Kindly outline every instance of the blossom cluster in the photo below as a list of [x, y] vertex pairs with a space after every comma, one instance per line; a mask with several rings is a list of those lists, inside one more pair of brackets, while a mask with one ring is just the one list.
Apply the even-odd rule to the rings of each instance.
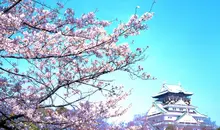
[[[136, 14], [131, 17], [127, 23], [121, 23], [114, 29], [112, 33], [106, 31], [106, 27], [110, 26], [112, 22], [105, 20], [98, 20], [95, 15], [95, 12], [90, 12], [77, 18], [75, 15], [75, 11], [69, 8], [63, 14], [59, 12], [64, 7], [60, 2], [54, 10], [38, 1], [26, 0], [19, 0], [15, 1], [3, 0], [0, 10], [0, 71], [1, 75], [0, 88], [0, 127], [10, 129], [31, 129], [35, 128], [46, 129], [85, 129], [89, 130], [97, 129], [99, 119], [105, 119], [121, 115], [127, 110], [127, 108], [121, 109], [118, 104], [126, 98], [130, 93], [124, 92], [122, 86], [111, 86], [111, 80], [102, 79], [104, 75], [117, 71], [123, 71], [140, 78], [145, 79], [151, 79], [150, 75], [143, 72], [143, 67], [134, 68], [133, 64], [144, 59], [144, 53], [146, 49], [138, 48], [135, 52], [131, 49], [129, 43], [120, 43], [118, 38], [126, 38], [130, 36], [137, 35], [143, 30], [147, 29], [146, 21], [152, 18], [153, 13], [146, 13], [140, 17]], [[89, 101], [88, 99], [95, 94], [101, 94], [105, 100], [96, 102]]]

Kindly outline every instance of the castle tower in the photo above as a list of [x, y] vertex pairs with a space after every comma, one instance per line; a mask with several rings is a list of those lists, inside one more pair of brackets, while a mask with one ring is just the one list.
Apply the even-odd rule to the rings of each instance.
[[147, 114], [147, 121], [157, 129], [161, 130], [165, 130], [168, 125], [173, 125], [175, 126], [177, 130], [203, 130], [204, 128], [207, 130], [211, 130], [212, 128], [211, 126], [205, 123], [205, 119], [207, 119], [207, 116], [202, 114], [197, 111], [195, 106], [191, 105], [191, 97], [193, 93], [185, 91], [181, 86], [180, 84], [178, 85], [173, 85], [163, 84], [163, 85], [159, 93], [153, 96], [152, 96], [155, 100], [152, 106], [149, 110]]

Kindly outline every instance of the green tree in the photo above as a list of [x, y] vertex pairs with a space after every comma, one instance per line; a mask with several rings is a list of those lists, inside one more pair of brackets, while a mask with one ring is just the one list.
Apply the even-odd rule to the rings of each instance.
[[167, 130], [176, 130], [175, 126], [170, 124], [169, 124], [166, 129]]

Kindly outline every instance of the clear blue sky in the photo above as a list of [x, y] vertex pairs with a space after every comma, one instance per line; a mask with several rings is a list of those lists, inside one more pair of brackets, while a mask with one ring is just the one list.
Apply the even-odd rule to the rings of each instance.
[[[132, 118], [133, 115], [147, 112], [152, 103], [151, 96], [159, 91], [163, 81], [173, 84], [178, 84], [179, 81], [186, 90], [194, 92], [191, 103], [198, 107], [200, 112], [208, 115], [220, 125], [220, 99], [219, 97], [220, 83], [220, 8], [220, 0], [158, 0], [153, 9], [155, 15], [149, 23], [149, 30], [145, 32], [142, 32], [140, 36], [134, 38], [137, 44], [133, 47], [144, 46], [150, 45], [149, 58], [145, 61], [141, 63], [147, 71], [159, 79], [155, 81], [150, 81], [132, 80], [127, 76], [121, 73], [110, 75], [115, 78], [117, 83], [124, 84], [127, 89], [134, 88], [133, 93], [126, 102], [133, 104], [129, 112], [122, 118], [127, 120]], [[140, 15], [144, 12], [149, 10], [152, 0], [73, 0], [69, 0], [66, 5], [66, 6], [74, 8], [74, 9], [78, 15], [86, 12], [93, 11], [97, 8], [99, 9], [97, 16], [101, 19], [111, 20], [115, 18], [124, 21], [128, 20], [137, 5], [141, 7], [138, 11]]]

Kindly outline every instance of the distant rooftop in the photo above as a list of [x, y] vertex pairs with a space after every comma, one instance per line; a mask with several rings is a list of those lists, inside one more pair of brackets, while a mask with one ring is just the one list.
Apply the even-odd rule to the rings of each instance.
[[164, 94], [169, 93], [182, 93], [188, 96], [193, 95], [193, 93], [185, 91], [181, 86], [180, 84], [178, 85], [163, 84], [163, 85], [159, 93], [155, 95], [151, 96], [154, 98], [156, 98]]
[[199, 130], [203, 127], [208, 127], [208, 130], [212, 130], [212, 126], [205, 122], [208, 118], [206, 115], [199, 113], [196, 109], [197, 107], [191, 105], [191, 98], [187, 97], [192, 95], [193, 93], [184, 90], [180, 84], [176, 85], [163, 84], [161, 89], [159, 93], [153, 96], [153, 98], [157, 98], [153, 103], [150, 109], [148, 110], [146, 119], [155, 127], [159, 130], [164, 130], [168, 123], [169, 124], [173, 124], [177, 127], [181, 129], [186, 126], [190, 126], [191, 128]]
[[197, 124], [198, 123], [194, 117], [193, 119], [193, 115], [192, 117], [189, 113], [187, 113], [183, 114], [183, 115], [178, 118], [180, 119], [177, 119], [177, 122], [188, 123], [193, 123]]

